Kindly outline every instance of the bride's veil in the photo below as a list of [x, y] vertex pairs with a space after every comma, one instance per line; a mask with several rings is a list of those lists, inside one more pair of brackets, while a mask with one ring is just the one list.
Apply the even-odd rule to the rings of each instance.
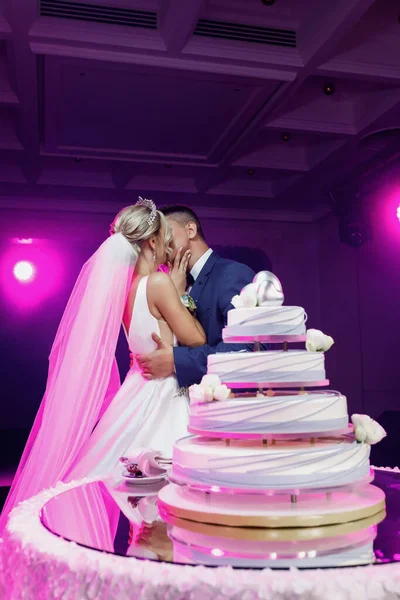
[[24, 451], [0, 520], [0, 535], [4, 527], [9, 511], [19, 502], [53, 485], [60, 480], [68, 481], [68, 474], [96, 423], [119, 387], [120, 383], [115, 354], [123, 313], [133, 272], [138, 256], [132, 245], [121, 233], [116, 233], [107, 239], [83, 267], [70, 297], [57, 332], [49, 358], [49, 369], [46, 390]]

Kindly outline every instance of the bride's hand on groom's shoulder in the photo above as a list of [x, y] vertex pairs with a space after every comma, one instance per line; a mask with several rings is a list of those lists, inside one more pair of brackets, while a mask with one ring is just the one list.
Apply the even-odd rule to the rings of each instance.
[[179, 296], [183, 296], [186, 290], [187, 282], [187, 269], [189, 260], [191, 255], [188, 249], [182, 256], [182, 247], [177, 252], [175, 257], [172, 263], [170, 263], [170, 267], [169, 274], [178, 292]]

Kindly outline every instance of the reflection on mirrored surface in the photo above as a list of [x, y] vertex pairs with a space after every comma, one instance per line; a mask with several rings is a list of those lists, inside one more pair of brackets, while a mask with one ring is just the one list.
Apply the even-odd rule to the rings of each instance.
[[300, 529], [273, 529], [263, 530], [238, 528], [234, 531], [226, 531], [227, 527], [213, 526], [203, 526], [193, 522], [176, 519], [169, 527], [169, 535], [173, 541], [175, 562], [183, 562], [189, 564], [226, 565], [237, 567], [265, 567], [296, 568], [360, 565], [374, 563], [373, 542], [376, 536], [376, 526], [370, 525], [371, 519], [352, 524], [353, 527], [332, 526], [323, 528], [309, 528], [308, 536]]
[[91, 548], [124, 556], [179, 563], [259, 568], [265, 567], [280, 568], [296, 567], [315, 568], [400, 561], [400, 475], [391, 472], [377, 471], [374, 483], [386, 493], [387, 517], [383, 511], [369, 518], [340, 525], [318, 527], [269, 529], [263, 528], [225, 527], [194, 522], [159, 513], [157, 502], [158, 492], [165, 484], [138, 486], [106, 481], [87, 484], [66, 492], [49, 501], [43, 508], [41, 518], [44, 525], [54, 534]]

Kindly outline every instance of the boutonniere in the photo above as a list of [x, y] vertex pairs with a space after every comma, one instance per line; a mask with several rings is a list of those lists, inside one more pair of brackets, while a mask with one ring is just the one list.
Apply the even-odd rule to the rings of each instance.
[[197, 307], [195, 302], [191, 296], [189, 294], [185, 293], [181, 298], [181, 300], [184, 306], [188, 309], [190, 313], [194, 315], [196, 311]]

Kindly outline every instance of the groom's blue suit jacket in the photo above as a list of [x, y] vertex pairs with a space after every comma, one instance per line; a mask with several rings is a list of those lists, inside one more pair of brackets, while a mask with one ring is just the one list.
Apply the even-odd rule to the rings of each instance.
[[227, 312], [233, 308], [231, 301], [234, 296], [240, 293], [241, 289], [253, 280], [254, 272], [247, 266], [234, 261], [222, 258], [213, 252], [210, 256], [193, 285], [190, 293], [197, 306], [196, 315], [204, 329], [207, 337], [207, 344], [196, 348], [178, 347], [174, 348], [174, 361], [178, 382], [181, 387], [186, 387], [195, 383], [199, 383], [202, 377], [207, 371], [207, 358], [209, 354], [220, 352], [230, 352], [245, 349], [252, 349], [252, 345], [227, 344], [222, 341], [222, 330], [226, 324]]

